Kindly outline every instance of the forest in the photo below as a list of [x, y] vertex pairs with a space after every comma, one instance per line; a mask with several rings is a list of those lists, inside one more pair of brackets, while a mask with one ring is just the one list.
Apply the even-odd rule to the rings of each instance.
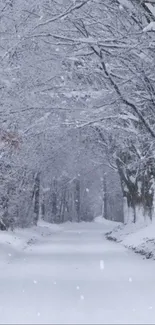
[[91, 221], [100, 214], [106, 219], [128, 223], [147, 219], [152, 220], [154, 216], [155, 166], [155, 48], [155, 11], [153, 1], [127, 0], [36, 0], [32, 1], [8, 0], [1, 0], [0, 5], [0, 165], [0, 230], [29, 227], [38, 223], [39, 218], [52, 223], [63, 223], [67, 221]]
[[155, 0], [0, 0], [0, 324], [110, 324], [155, 324], [155, 74]]

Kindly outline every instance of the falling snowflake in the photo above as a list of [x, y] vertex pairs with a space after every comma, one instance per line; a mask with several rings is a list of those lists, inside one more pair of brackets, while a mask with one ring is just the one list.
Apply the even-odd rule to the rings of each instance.
[[35, 280], [32, 282], [35, 284], [37, 284], [37, 281]]
[[130, 276], [129, 281], [130, 282], [132, 282], [132, 278]]
[[37, 316], [40, 317], [40, 312], [39, 313], [38, 311]]
[[11, 257], [13, 255], [9, 253], [8, 256]]
[[100, 260], [100, 270], [104, 270], [104, 261], [102, 260]]
[[56, 281], [52, 282], [55, 284], [53, 285], [56, 285]]
[[75, 288], [78, 290], [81, 288], [78, 286]]
[[80, 297], [81, 300], [84, 300], [84, 296], [82, 294]]
[[90, 189], [89, 191], [89, 188], [86, 188], [86, 192], [89, 193]]
[[123, 11], [122, 10], [124, 9], [122, 5], [120, 3], [119, 8], [119, 10]]

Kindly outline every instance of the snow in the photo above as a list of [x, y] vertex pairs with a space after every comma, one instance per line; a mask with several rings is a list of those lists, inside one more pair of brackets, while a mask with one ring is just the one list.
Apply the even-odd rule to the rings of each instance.
[[[68, 222], [61, 226], [57, 226], [44, 224], [40, 224], [38, 230], [34, 227], [28, 230], [18, 230], [21, 236], [16, 241], [12, 239], [13, 247], [16, 246], [20, 252], [18, 258], [13, 259], [11, 265], [4, 262], [3, 266], [0, 266], [0, 324], [45, 324], [108, 324], [121, 324], [125, 323], [134, 324], [140, 323], [145, 324], [149, 323], [154, 325], [155, 313], [155, 292], [154, 288], [155, 272], [155, 263], [151, 260], [144, 260], [139, 256], [135, 254], [121, 245], [106, 240], [104, 234], [114, 227], [114, 223], [104, 220], [100, 218], [91, 223], [83, 223], [76, 224]], [[31, 238], [32, 234], [38, 238], [33, 245], [27, 245], [23, 251], [23, 244], [26, 238]], [[4, 239], [11, 240], [11, 233], [0, 233]], [[101, 271], [100, 266], [104, 262], [105, 268]], [[0, 244], [6, 244], [6, 240], [3, 242], [1, 238]]]
[[4, 262], [10, 263], [11, 259], [9, 258], [14, 258], [21, 254], [21, 251], [25, 250], [28, 246], [34, 245], [37, 242], [41, 242], [45, 236], [46, 237], [47, 237], [56, 232], [61, 230], [61, 226], [56, 225], [52, 224], [50, 225], [43, 221], [39, 222], [37, 227], [33, 227], [29, 229], [17, 229], [14, 231], [0, 232], [0, 266]]
[[[124, 7], [125, 7], [131, 10], [135, 9], [134, 8], [134, 7], [130, 1], [126, 0], [119, 0], [120, 6], [119, 7], [121, 10], [123, 6]], [[120, 7], [121, 5], [121, 8]]]
[[100, 262], [100, 270], [104, 270], [104, 261], [102, 259]]
[[119, 8], [121, 11], [124, 9], [122, 5], [120, 3]]
[[108, 239], [110, 239], [119, 242], [126, 247], [131, 249], [137, 253], [139, 253], [147, 257], [148, 258], [154, 258], [155, 260], [155, 222], [151, 223], [146, 221], [145, 223], [137, 223], [135, 224], [133, 223], [116, 227], [110, 232], [106, 235]]
[[155, 22], [150, 22], [143, 30], [143, 32], [155, 31]]
[[101, 216], [99, 216], [95, 218], [94, 221], [96, 223], [102, 224], [106, 227], [110, 228], [111, 227], [112, 229], [116, 227], [114, 226], [122, 225], [122, 223], [118, 222], [110, 221], [112, 220], [107, 220]]
[[[132, 208], [130, 207], [128, 207], [127, 200], [128, 199], [124, 198], [124, 202], [123, 206], [125, 219], [124, 217], [124, 223], [130, 225], [134, 220], [134, 212]], [[138, 225], [138, 228], [142, 226], [145, 226], [147, 217], [144, 215], [144, 211], [143, 207], [139, 205], [139, 206], [136, 207], [136, 213], [137, 219], [136, 228]], [[138, 192], [140, 189], [140, 184], [138, 184]]]
[[[145, 4], [150, 11], [154, 16], [155, 18], [155, 6], [150, 3], [145, 3]], [[154, 1], [148, 1], [154, 3], [155, 3]]]

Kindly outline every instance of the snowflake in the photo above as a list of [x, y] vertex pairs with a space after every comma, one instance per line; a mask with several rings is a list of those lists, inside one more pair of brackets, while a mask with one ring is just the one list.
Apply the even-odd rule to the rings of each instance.
[[102, 260], [100, 260], [100, 270], [103, 270], [104, 268], [104, 261]]
[[80, 297], [81, 300], [84, 300], [84, 296], [82, 294]]
[[36, 284], [37, 284], [37, 280], [34, 280], [33, 283]]

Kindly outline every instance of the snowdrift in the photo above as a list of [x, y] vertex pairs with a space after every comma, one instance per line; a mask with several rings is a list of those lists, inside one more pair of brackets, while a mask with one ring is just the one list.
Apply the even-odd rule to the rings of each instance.
[[1, 231], [0, 234], [0, 265], [4, 263], [4, 262], [11, 263], [11, 261], [20, 256], [21, 251], [24, 250], [31, 245], [32, 245], [40, 241], [56, 232], [60, 232], [62, 230], [61, 226], [53, 224], [50, 224], [43, 221], [39, 221], [38, 225], [31, 228], [25, 229], [16, 229], [13, 231]]
[[123, 224], [122, 223], [114, 221], [108, 220], [102, 217], [103, 216], [99, 216], [95, 218], [94, 221], [95, 223], [99, 223], [106, 226], [111, 227], [112, 227], [112, 229], [116, 226]]
[[120, 225], [116, 227], [111, 231], [106, 234], [106, 238], [110, 240], [115, 241], [120, 243], [126, 247], [131, 249], [136, 253], [143, 255], [147, 258], [151, 258], [155, 259], [155, 222], [151, 222], [153, 223], [139, 224], [141, 223], [133, 224], [133, 223], [125, 225]]

